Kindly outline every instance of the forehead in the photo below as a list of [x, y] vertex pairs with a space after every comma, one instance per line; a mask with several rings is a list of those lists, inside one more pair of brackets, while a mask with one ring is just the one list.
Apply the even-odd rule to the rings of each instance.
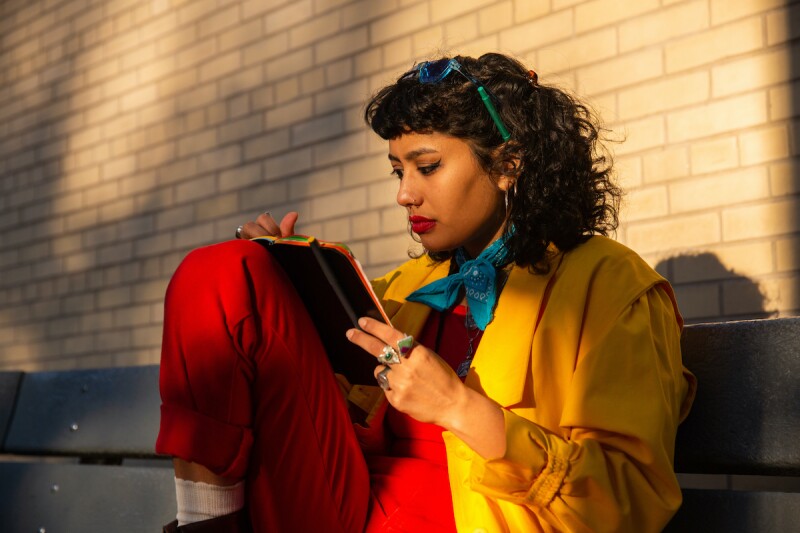
[[424, 155], [431, 154], [464, 155], [472, 153], [467, 142], [461, 139], [440, 133], [408, 133], [389, 140], [389, 158], [393, 160], [413, 160]]

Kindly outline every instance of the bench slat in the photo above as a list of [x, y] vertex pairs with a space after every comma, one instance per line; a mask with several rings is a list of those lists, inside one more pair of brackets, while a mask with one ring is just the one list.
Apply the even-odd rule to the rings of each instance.
[[66, 532], [112, 531], [120, 533], [158, 532], [162, 526], [175, 518], [176, 511], [174, 482], [172, 468], [66, 464], [62, 463], [12, 463], [0, 463], [0, 502], [0, 531], [11, 532], [61, 531]]
[[16, 409], [7, 435], [5, 449], [6, 453], [56, 455], [60, 454], [126, 456], [153, 456], [160, 415], [160, 400], [158, 388], [158, 365], [147, 366], [52, 372], [41, 372], [25, 374], [22, 379]]
[[729, 491], [689, 489], [683, 491], [684, 499], [683, 505], [664, 531], [666, 533], [696, 533], [723, 532], [727, 533], [780, 532], [796, 531], [800, 520], [800, 493]]
[[698, 378], [697, 398], [688, 418], [679, 428], [676, 449], [676, 471], [689, 473], [800, 476], [800, 395], [797, 390], [800, 379], [800, 318], [775, 319], [692, 325], [685, 328], [682, 341], [685, 364]]

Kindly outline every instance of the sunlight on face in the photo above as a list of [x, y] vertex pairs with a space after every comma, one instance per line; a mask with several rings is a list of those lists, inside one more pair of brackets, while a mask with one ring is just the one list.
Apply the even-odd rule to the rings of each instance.
[[400, 182], [396, 202], [407, 209], [412, 228], [428, 251], [450, 250], [463, 246], [471, 257], [475, 257], [494, 240], [502, 235], [505, 220], [504, 191], [510, 184], [504, 176], [495, 181], [482, 169], [468, 143], [458, 138], [438, 133], [425, 134], [409, 133], [389, 141], [389, 159]]

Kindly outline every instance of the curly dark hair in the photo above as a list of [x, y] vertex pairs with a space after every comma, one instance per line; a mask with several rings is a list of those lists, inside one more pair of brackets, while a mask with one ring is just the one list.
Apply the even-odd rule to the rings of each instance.
[[[463, 139], [468, 143], [482, 168], [491, 176], [507, 175], [515, 181], [509, 196], [510, 209], [509, 220], [516, 230], [507, 243], [514, 262], [542, 273], [549, 271], [548, 247], [551, 242], [558, 250], [568, 251], [595, 234], [607, 235], [616, 229], [621, 191], [613, 182], [612, 160], [602, 143], [604, 131], [589, 108], [559, 88], [540, 84], [520, 62], [501, 54], [489, 53], [476, 58], [456, 56], [464, 71], [477, 80], [488, 90], [503, 121], [512, 135], [505, 143], [482, 102], [474, 85], [465, 77], [454, 72], [438, 83], [420, 83], [415, 75], [404, 74], [393, 84], [381, 89], [366, 105], [365, 120], [376, 133], [387, 140], [409, 133], [441, 133]], [[428, 254], [437, 262], [449, 258], [452, 250]]]

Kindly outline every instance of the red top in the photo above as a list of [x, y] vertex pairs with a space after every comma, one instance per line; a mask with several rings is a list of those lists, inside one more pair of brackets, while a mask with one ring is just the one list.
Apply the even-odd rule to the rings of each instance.
[[[369, 466], [371, 485], [371, 508], [365, 533], [375, 533], [393, 531], [433, 531], [448, 533], [456, 533], [447, 467], [446, 450], [442, 436], [443, 428], [437, 425], [419, 422], [388, 405], [384, 421], [388, 444], [386, 453], [365, 456]], [[466, 307], [458, 306], [451, 311], [440, 313], [432, 311], [417, 341], [421, 344], [436, 351], [454, 370], [465, 360], [469, 347], [468, 331], [465, 325]], [[477, 349], [482, 332], [473, 330], [473, 350]]]
[[[442, 436], [443, 428], [437, 425], [419, 422], [389, 406], [385, 421], [390, 437], [389, 454], [393, 456], [419, 458], [446, 466], [446, 454]], [[466, 306], [458, 305], [453, 310], [440, 313], [433, 311], [430, 315], [417, 341], [430, 349], [435, 350], [454, 370], [465, 360], [469, 347], [468, 331], [465, 324]], [[473, 342], [473, 354], [477, 347], [483, 332], [479, 330]], [[439, 322], [444, 319], [437, 350], [437, 336], [439, 329]]]

